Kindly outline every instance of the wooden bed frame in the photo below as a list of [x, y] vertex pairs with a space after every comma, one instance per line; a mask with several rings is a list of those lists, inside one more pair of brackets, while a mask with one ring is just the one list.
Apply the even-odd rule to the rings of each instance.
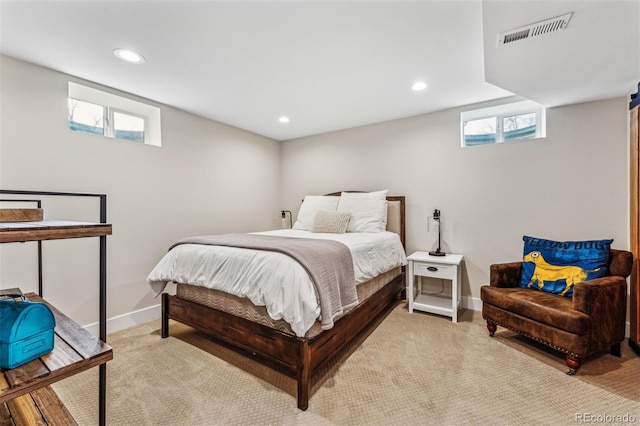
[[[309, 401], [312, 377], [335, 355], [358, 335], [373, 327], [392, 309], [403, 296], [405, 288], [405, 272], [403, 267], [402, 273], [343, 317], [336, 321], [335, 326], [310, 339], [288, 334], [215, 309], [192, 302], [166, 293], [162, 293], [162, 317], [161, 334], [163, 338], [169, 337], [169, 320], [172, 319], [207, 333], [238, 351], [292, 377], [297, 380], [297, 405], [300, 410], [307, 410]], [[387, 201], [400, 201], [400, 237], [405, 247], [405, 196], [388, 196]]]

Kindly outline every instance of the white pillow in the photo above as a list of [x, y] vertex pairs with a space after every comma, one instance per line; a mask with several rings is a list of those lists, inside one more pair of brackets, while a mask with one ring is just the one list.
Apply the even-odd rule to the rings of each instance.
[[356, 193], [342, 192], [337, 210], [339, 212], [351, 212], [351, 218], [348, 228], [348, 232], [381, 232], [386, 230], [387, 212], [387, 206], [386, 195], [388, 190], [363, 193]]
[[307, 195], [304, 199], [297, 216], [297, 219], [292, 229], [310, 231], [311, 229], [316, 215], [319, 210], [325, 210], [335, 212], [337, 208], [340, 197], [338, 196], [321, 196]]

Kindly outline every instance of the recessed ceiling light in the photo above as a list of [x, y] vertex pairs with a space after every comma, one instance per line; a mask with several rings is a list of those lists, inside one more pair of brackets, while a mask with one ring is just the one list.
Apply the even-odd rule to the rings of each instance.
[[137, 64], [141, 64], [145, 62], [145, 58], [141, 55], [133, 51], [126, 49], [118, 48], [113, 51], [114, 55], [120, 59], [127, 62]]
[[279, 122], [284, 123], [288, 123], [290, 122], [290, 118], [286, 116], [283, 116], [279, 117]]
[[426, 89], [427, 85], [425, 82], [419, 81], [421, 82], [417, 82], [412, 85], [412, 90], [417, 91], [421, 91], [425, 89]]

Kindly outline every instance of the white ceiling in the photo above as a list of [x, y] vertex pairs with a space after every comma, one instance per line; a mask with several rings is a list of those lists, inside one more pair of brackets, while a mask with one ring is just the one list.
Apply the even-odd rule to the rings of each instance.
[[[183, 1], [57, 1], [0, 0], [0, 53], [57, 70], [279, 140], [290, 139], [416, 115], [517, 94], [551, 106], [629, 95], [636, 90], [640, 75], [640, 0], [532, 1], [323, 1]], [[519, 42], [505, 47], [496, 47], [497, 33], [568, 12], [575, 12], [567, 30]], [[135, 50], [147, 57], [144, 65], [131, 65], [116, 59], [111, 51], [119, 46]], [[417, 80], [427, 81], [428, 89], [414, 93], [409, 87]], [[282, 114], [292, 118], [287, 125], [277, 121]]]

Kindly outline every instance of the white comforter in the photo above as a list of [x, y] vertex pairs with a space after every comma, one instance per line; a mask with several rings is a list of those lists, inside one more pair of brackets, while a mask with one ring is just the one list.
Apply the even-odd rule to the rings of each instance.
[[[320, 308], [313, 284], [304, 268], [295, 260], [284, 254], [273, 252], [230, 247], [189, 244], [182, 244], [169, 251], [146, 278], [156, 296], [162, 292], [169, 281], [201, 286], [224, 291], [237, 296], [249, 298], [253, 304], [266, 307], [268, 313], [273, 320], [284, 319], [298, 336], [304, 336], [320, 314]], [[393, 268], [406, 264], [406, 256], [398, 235], [391, 232], [330, 234], [288, 229], [258, 233], [291, 237], [329, 239], [338, 241], [348, 246], [352, 254], [356, 282], [361, 283]]]

